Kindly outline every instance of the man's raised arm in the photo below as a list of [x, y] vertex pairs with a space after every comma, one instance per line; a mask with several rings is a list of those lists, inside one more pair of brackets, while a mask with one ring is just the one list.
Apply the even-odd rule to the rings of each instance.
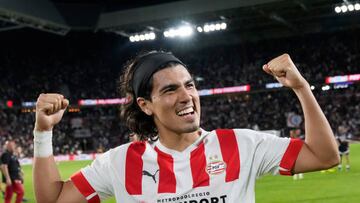
[[38, 98], [36, 105], [36, 120], [34, 130], [34, 153], [33, 176], [33, 180], [36, 202], [40, 203], [67, 202], [65, 203], [86, 202], [86, 200], [77, 189], [70, 180], [66, 182], [62, 181], [53, 156], [52, 145], [52, 131], [54, 126], [59, 123], [69, 103], [69, 101], [59, 94], [41, 94]]
[[272, 60], [267, 64], [262, 67], [264, 71], [272, 75], [283, 85], [291, 88], [297, 96], [301, 104], [304, 115], [305, 125], [305, 142], [296, 161], [293, 173], [306, 172], [330, 168], [337, 165], [340, 161], [336, 141], [331, 128], [326, 118], [316, 100], [307, 81], [302, 76], [292, 61], [288, 54], [284, 54]]

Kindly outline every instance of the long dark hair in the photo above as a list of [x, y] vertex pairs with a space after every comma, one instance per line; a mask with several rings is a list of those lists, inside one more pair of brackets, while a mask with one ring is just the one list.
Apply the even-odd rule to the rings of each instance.
[[[145, 114], [138, 105], [136, 100], [134, 91], [132, 85], [132, 81], [134, 73], [135, 67], [138, 61], [149, 54], [160, 52], [167, 53], [162, 51], [152, 51], [144, 53], [138, 55], [132, 60], [128, 61], [122, 74], [119, 81], [119, 88], [120, 94], [128, 99], [128, 103], [124, 105], [121, 109], [121, 119], [123, 119], [130, 130], [135, 133], [139, 136], [140, 140], [144, 141], [148, 140], [155, 141], [158, 139], [158, 132], [152, 116]], [[144, 95], [138, 95], [144, 98], [151, 101], [151, 93], [153, 85], [153, 78], [151, 77], [150, 81], [146, 85], [144, 92]], [[178, 65], [179, 64], [174, 62], [170, 62], [163, 65], [159, 70], [166, 68], [171, 67]]]

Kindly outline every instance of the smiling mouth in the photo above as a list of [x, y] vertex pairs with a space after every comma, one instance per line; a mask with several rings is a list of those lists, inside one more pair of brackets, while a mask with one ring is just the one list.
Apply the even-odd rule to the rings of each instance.
[[193, 107], [188, 107], [190, 108], [187, 108], [178, 112], [177, 113], [178, 116], [180, 116], [193, 115], [195, 112]]

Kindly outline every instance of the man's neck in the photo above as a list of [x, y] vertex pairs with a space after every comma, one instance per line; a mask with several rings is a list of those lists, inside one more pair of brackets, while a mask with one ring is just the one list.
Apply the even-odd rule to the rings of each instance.
[[172, 132], [159, 132], [159, 140], [163, 146], [167, 147], [166, 148], [181, 152], [183, 151], [192, 144], [199, 138], [201, 134], [201, 130], [199, 129], [195, 131], [190, 133], [187, 133], [179, 134]]

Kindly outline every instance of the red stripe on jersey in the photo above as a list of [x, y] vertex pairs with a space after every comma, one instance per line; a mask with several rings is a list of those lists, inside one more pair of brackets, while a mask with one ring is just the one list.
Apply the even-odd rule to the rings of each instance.
[[131, 195], [138, 195], [142, 194], [142, 176], [143, 164], [142, 155], [144, 154], [146, 146], [145, 142], [132, 142], [128, 148], [126, 156], [125, 171], [125, 185], [127, 192]]
[[280, 163], [280, 167], [283, 168], [278, 172], [282, 175], [292, 175], [292, 172], [291, 172], [295, 164], [295, 162], [302, 147], [303, 143], [303, 141], [299, 139], [291, 139], [289, 144], [286, 150]]
[[165, 153], [161, 151], [156, 147], [155, 148], [155, 149], [158, 155], [157, 160], [159, 167], [159, 178], [158, 193], [176, 193], [176, 180], [174, 170], [174, 161], [171, 155]]
[[228, 182], [233, 181], [239, 178], [240, 170], [240, 156], [237, 142], [234, 131], [229, 129], [217, 129], [216, 132], [220, 145], [223, 160], [226, 164], [226, 176], [225, 181]]
[[206, 161], [205, 152], [204, 143], [201, 143], [198, 147], [198, 148], [192, 151], [190, 160], [191, 168], [193, 183], [193, 188], [207, 186], [209, 186], [209, 176], [207, 172], [206, 171]]
[[73, 183], [83, 196], [87, 199], [87, 197], [94, 194], [94, 193], [97, 195], [95, 195], [86, 201], [88, 201], [88, 203], [100, 203], [100, 199], [96, 192], [86, 179], [83, 174], [79, 171], [71, 176], [71, 179]]

